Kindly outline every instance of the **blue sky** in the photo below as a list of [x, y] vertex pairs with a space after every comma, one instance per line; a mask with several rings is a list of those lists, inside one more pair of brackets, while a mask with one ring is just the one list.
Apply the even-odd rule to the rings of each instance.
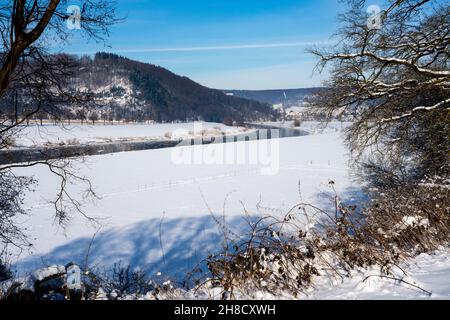
[[126, 18], [125, 22], [114, 26], [107, 42], [109, 47], [85, 41], [76, 36], [71, 47], [64, 49], [74, 53], [91, 53], [102, 50], [118, 53], [129, 58], [162, 66], [178, 74], [184, 75], [206, 86], [217, 88], [254, 89], [287, 88], [307, 87], [320, 85], [321, 77], [312, 73], [316, 61], [314, 57], [306, 53], [305, 49], [316, 43], [320, 44], [328, 42], [337, 25], [337, 15], [342, 9], [342, 5], [336, 0], [144, 0], [118, 0], [119, 15]]

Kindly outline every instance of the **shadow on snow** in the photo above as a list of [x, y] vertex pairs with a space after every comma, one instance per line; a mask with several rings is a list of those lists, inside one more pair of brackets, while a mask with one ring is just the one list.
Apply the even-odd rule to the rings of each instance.
[[[186, 273], [197, 267], [209, 254], [219, 252], [223, 246], [224, 238], [222, 230], [210, 215], [205, 216], [167, 219], [151, 219], [120, 228], [112, 228], [99, 233], [95, 237], [90, 248], [92, 237], [79, 238], [57, 247], [48, 253], [29, 257], [17, 262], [17, 270], [22, 271], [31, 270], [55, 264], [60, 264], [64, 265], [70, 262], [77, 263], [84, 267], [86, 260], [86, 255], [89, 249], [89, 254], [87, 261], [87, 267], [95, 269], [107, 269], [112, 267], [114, 263], [119, 263], [144, 270], [152, 277], [160, 271], [166, 276], [181, 280], [185, 277]], [[242, 216], [226, 217], [226, 224], [228, 228], [237, 234], [245, 234], [249, 226]], [[217, 218], [222, 222], [222, 217]]]

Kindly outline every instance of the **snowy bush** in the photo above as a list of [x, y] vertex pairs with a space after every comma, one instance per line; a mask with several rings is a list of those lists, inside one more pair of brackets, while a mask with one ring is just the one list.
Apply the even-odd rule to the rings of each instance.
[[254, 292], [264, 292], [274, 296], [286, 295], [295, 297], [312, 287], [317, 276], [342, 279], [349, 276], [352, 270], [363, 268], [377, 268], [381, 275], [392, 276], [392, 269], [422, 253], [431, 252], [450, 242], [450, 188], [444, 185], [424, 184], [409, 188], [393, 189], [388, 193], [373, 193], [371, 202], [367, 207], [358, 209], [355, 205], [346, 205], [335, 196], [335, 212], [329, 212], [305, 203], [298, 204], [283, 216], [268, 215], [256, 221], [249, 221], [252, 230], [246, 237], [237, 239], [227, 239], [226, 249], [219, 254], [208, 257], [208, 267], [213, 279], [201, 286], [219, 287], [222, 291], [222, 298], [235, 298], [243, 295], [252, 296]]
[[70, 266], [55, 266], [37, 270], [22, 278], [2, 282], [3, 298], [16, 299], [60, 300], [65, 299], [108, 300], [171, 299], [186, 298], [239, 299], [243, 297], [299, 297], [314, 287], [320, 277], [328, 279], [341, 280], [351, 276], [356, 271], [367, 270], [378, 271], [378, 276], [401, 281], [396, 272], [402, 270], [401, 265], [422, 253], [431, 252], [450, 242], [450, 188], [446, 185], [424, 183], [413, 188], [393, 189], [388, 192], [372, 191], [372, 200], [363, 208], [347, 205], [335, 195], [333, 213], [306, 203], [300, 203], [281, 216], [269, 208], [258, 208], [267, 213], [260, 218], [247, 216], [251, 231], [246, 235], [237, 235], [222, 224], [226, 245], [223, 251], [206, 258], [207, 273], [198, 268], [189, 275], [191, 281], [197, 276], [194, 288], [188, 288], [189, 280], [182, 285], [178, 285], [157, 273], [157, 282], [141, 270], [117, 263], [112, 269], [101, 272], [86, 269], [81, 272], [81, 293], [67, 292]]

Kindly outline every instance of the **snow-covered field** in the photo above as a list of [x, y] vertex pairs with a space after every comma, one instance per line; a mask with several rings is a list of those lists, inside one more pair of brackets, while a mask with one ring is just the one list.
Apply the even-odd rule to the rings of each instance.
[[[79, 174], [90, 178], [100, 198], [86, 202], [83, 210], [86, 214], [97, 219], [100, 225], [91, 224], [79, 214], [74, 213], [67, 229], [55, 225], [52, 206], [47, 202], [55, 197], [58, 180], [43, 168], [38, 167], [19, 170], [22, 175], [34, 175], [39, 181], [37, 191], [28, 195], [25, 204], [32, 215], [21, 222], [27, 227], [34, 245], [30, 250], [21, 254], [16, 264], [19, 273], [52, 264], [66, 264], [71, 261], [95, 267], [106, 268], [120, 261], [145, 269], [151, 276], [161, 272], [165, 276], [180, 278], [188, 271], [193, 269], [208, 253], [221, 249], [222, 234], [213, 217], [224, 220], [236, 234], [245, 229], [244, 212], [254, 215], [287, 210], [299, 202], [299, 188], [303, 200], [324, 207], [330, 205], [329, 180], [335, 181], [338, 194], [347, 199], [362, 197], [359, 186], [353, 182], [347, 164], [346, 150], [342, 143], [339, 123], [332, 124], [331, 128], [320, 133], [314, 129], [315, 124], [307, 123], [302, 126], [310, 131], [311, 135], [277, 140], [279, 144], [279, 168], [274, 175], [261, 175], [261, 165], [244, 162], [240, 164], [177, 164], [173, 162], [173, 153], [182, 149], [176, 148], [120, 153], [88, 157], [86, 163], [76, 163]], [[310, 293], [307, 297], [324, 299], [341, 298], [425, 298], [423, 294], [392, 281], [372, 278], [362, 282], [368, 273], [361, 273], [340, 283], [319, 282], [316, 290]], [[437, 294], [432, 298], [450, 298], [450, 269], [449, 252], [444, 250], [436, 257], [424, 255], [417, 258], [417, 266], [410, 266], [412, 281]], [[261, 147], [268, 141], [251, 141], [226, 144], [236, 151], [252, 147]], [[115, 136], [136, 136], [136, 133], [116, 126]], [[182, 147], [206, 152], [211, 146]], [[105, 136], [94, 130], [90, 135]], [[80, 191], [77, 186], [73, 186], [72, 192]], [[224, 148], [223, 144], [211, 148]], [[102, 126], [96, 126], [95, 130], [101, 130]], [[218, 124], [207, 125], [213, 127]]]
[[[300, 181], [303, 199], [315, 202], [326, 200], [318, 196], [327, 186], [330, 179], [336, 181], [341, 192], [352, 192], [358, 189], [351, 184], [345, 162], [345, 151], [340, 141], [338, 132], [279, 140], [279, 169], [276, 175], [261, 175], [258, 165], [248, 163], [215, 165], [197, 164], [175, 164], [172, 160], [173, 149], [152, 150], [88, 157], [85, 163], [76, 164], [80, 174], [90, 178], [96, 191], [101, 198], [85, 204], [84, 212], [90, 216], [98, 218], [102, 225], [102, 233], [98, 234], [91, 252], [91, 262], [107, 266], [121, 259], [144, 267], [153, 272], [165, 268], [178, 274], [192, 267], [210, 250], [217, 249], [220, 234], [209, 211], [221, 216], [225, 213], [228, 223], [239, 229], [239, 225], [243, 223], [244, 205], [250, 214], [259, 214], [256, 205], [284, 210], [291, 207], [299, 200], [298, 185]], [[83, 258], [96, 227], [90, 226], [84, 218], [74, 213], [72, 221], [65, 231], [53, 224], [52, 206], [48, 202], [55, 197], [58, 180], [43, 167], [20, 170], [21, 175], [34, 175], [39, 181], [38, 189], [26, 198], [26, 207], [30, 208], [31, 217], [25, 222], [35, 245], [31, 255], [23, 254], [18, 265], [20, 270], [32, 268], [47, 263], [64, 263], [68, 260]], [[266, 144], [267, 140], [215, 145], [218, 149], [225, 146], [238, 148]], [[159, 226], [163, 217], [162, 232], [163, 251], [159, 243]], [[173, 266], [169, 260], [186, 262], [186, 265]], [[162, 250], [165, 255], [167, 266], [162, 265]], [[205, 150], [206, 146], [184, 147]]]
[[23, 126], [18, 137], [15, 141], [15, 146], [20, 147], [41, 146], [45, 144], [63, 144], [96, 143], [107, 142], [120, 140], [155, 139], [161, 139], [175, 137], [194, 137], [200, 135], [206, 135], [237, 134], [245, 131], [245, 128], [233, 127], [226, 126], [220, 123], [199, 122], [195, 123], [146, 124], [120, 124], [112, 125], [99, 122], [95, 125], [86, 124], [62, 125], [45, 124], [42, 126], [37, 124], [33, 124], [28, 126]]

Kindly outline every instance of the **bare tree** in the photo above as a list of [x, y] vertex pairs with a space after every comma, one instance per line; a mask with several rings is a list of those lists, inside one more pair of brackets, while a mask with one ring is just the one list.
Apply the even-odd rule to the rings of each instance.
[[450, 50], [450, 8], [445, 1], [435, 0], [398, 0], [388, 2], [388, 6], [378, 13], [371, 15], [367, 13], [367, 2], [362, 0], [348, 0], [350, 10], [341, 16], [342, 27], [336, 35], [339, 41], [333, 48], [310, 50], [320, 59], [318, 69], [330, 68], [330, 79], [326, 84], [326, 90], [312, 99], [312, 111], [325, 112], [328, 118], [350, 118], [354, 121], [348, 130], [347, 139], [353, 154], [360, 163], [364, 163], [364, 169], [378, 171], [377, 180], [382, 174], [388, 183], [402, 183], [406, 181], [416, 181], [436, 175], [444, 177], [450, 173], [448, 156], [450, 131], [450, 68], [449, 64]]
[[[115, 2], [103, 0], [80, 0], [79, 12], [68, 12], [69, 0], [7, 0], [0, 3], [0, 106], [9, 106], [13, 111], [14, 116], [12, 120], [0, 119], [0, 151], [10, 147], [16, 136], [30, 119], [37, 118], [41, 120], [50, 118], [59, 123], [70, 109], [87, 107], [95, 101], [89, 93], [71, 89], [70, 83], [77, 71], [78, 58], [59, 53], [49, 52], [48, 44], [52, 43], [63, 47], [75, 32], [83, 33], [86, 38], [96, 41], [104, 41], [108, 35], [109, 27], [118, 21], [115, 17]], [[22, 163], [6, 166], [0, 164], [0, 243], [6, 246], [13, 245], [21, 247], [27, 244], [26, 237], [15, 223], [17, 215], [26, 213], [22, 207], [23, 198], [27, 190], [33, 188], [33, 178], [17, 176], [17, 170], [24, 167], [45, 166], [53, 174], [60, 178], [59, 189], [54, 204], [57, 221], [63, 225], [69, 220], [71, 209], [82, 213], [81, 204], [69, 194], [66, 187], [69, 181], [74, 179], [86, 184], [87, 192], [92, 195], [94, 194], [89, 181], [84, 177], [78, 176], [67, 159], [51, 160]], [[68, 22], [72, 21], [79, 30], [69, 28]]]
[[76, 112], [76, 116], [81, 122], [81, 124], [83, 124], [87, 117], [86, 112], [84, 109], [78, 109]]
[[92, 124], [95, 125], [95, 122], [99, 120], [99, 117], [97, 113], [96, 112], [92, 112], [89, 116], [89, 120], [92, 121]]

